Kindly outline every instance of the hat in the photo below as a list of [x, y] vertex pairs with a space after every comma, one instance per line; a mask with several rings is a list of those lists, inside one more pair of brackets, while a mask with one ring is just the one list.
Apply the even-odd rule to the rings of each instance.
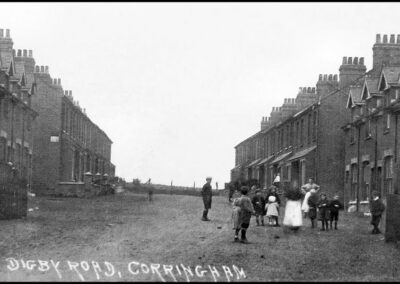
[[206, 177], [206, 180], [212, 180], [212, 177]]
[[271, 195], [270, 197], [269, 195], [268, 201], [271, 202], [271, 203], [276, 201], [276, 197]]

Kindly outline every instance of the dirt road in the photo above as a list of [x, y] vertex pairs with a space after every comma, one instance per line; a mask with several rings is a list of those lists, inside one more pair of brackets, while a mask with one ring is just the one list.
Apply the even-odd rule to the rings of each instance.
[[154, 195], [154, 202], [149, 202], [146, 195], [125, 192], [110, 196], [105, 196], [92, 199], [64, 198], [34, 198], [28, 206], [34, 209], [25, 220], [0, 221], [0, 281], [182, 281], [261, 281], [280, 280], [361, 281], [400, 280], [400, 275], [397, 267], [400, 260], [400, 251], [395, 244], [386, 244], [379, 235], [370, 235], [369, 218], [342, 214], [338, 231], [321, 232], [306, 226], [296, 233], [285, 233], [282, 228], [270, 227], [256, 227], [254, 218], [248, 233], [250, 244], [233, 243], [233, 233], [230, 222], [231, 209], [225, 197], [215, 197], [210, 214], [211, 222], [200, 222], [202, 207], [201, 199], [192, 196]]

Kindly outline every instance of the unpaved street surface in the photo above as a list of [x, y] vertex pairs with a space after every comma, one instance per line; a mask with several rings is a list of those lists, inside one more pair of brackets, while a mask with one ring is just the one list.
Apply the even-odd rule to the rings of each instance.
[[268, 281], [273, 280], [363, 281], [400, 280], [398, 265], [400, 261], [400, 251], [396, 244], [386, 244], [380, 235], [370, 235], [369, 218], [351, 215], [341, 212], [339, 230], [326, 232], [311, 229], [307, 219], [304, 226], [298, 233], [286, 232], [283, 228], [271, 227], [256, 227], [254, 217], [248, 232], [249, 244], [234, 243], [230, 220], [231, 208], [225, 197], [215, 197], [209, 215], [211, 222], [201, 222], [202, 202], [200, 197], [177, 195], [154, 195], [154, 202], [149, 202], [146, 195], [124, 192], [111, 196], [104, 196], [91, 199], [37, 197], [30, 200], [29, 207], [33, 209], [25, 220], [14, 220], [0, 221], [0, 281], [194, 281]]

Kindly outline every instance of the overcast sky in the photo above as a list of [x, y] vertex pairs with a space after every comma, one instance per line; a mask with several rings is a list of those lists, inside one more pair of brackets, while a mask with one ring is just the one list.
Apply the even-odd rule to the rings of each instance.
[[1, 3], [0, 7], [2, 11], [1, 28], [10, 28], [15, 49], [32, 49], [37, 65], [48, 65], [52, 78], [61, 78], [63, 89], [72, 90], [74, 97], [87, 112], [90, 118], [104, 130], [114, 142], [112, 146], [112, 161], [116, 166], [116, 174], [130, 180], [137, 177], [144, 181], [152, 177], [152, 182], [187, 186], [202, 185], [209, 174], [221, 186], [230, 179], [230, 171], [234, 166], [234, 146], [260, 129], [261, 117], [269, 115], [272, 107], [281, 105], [284, 98], [296, 96], [299, 87], [315, 86], [319, 74], [337, 74], [343, 56], [364, 56], [368, 70], [372, 63], [372, 48], [376, 33], [400, 34], [400, 3], [136, 3], [135, 3]]

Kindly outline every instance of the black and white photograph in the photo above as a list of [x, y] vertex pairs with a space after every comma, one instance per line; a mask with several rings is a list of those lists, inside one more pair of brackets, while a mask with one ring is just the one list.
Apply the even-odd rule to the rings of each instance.
[[0, 28], [0, 282], [286, 282], [400, 281], [400, 95], [400, 3], [358, 2], [64, 2], [2, 2]]

